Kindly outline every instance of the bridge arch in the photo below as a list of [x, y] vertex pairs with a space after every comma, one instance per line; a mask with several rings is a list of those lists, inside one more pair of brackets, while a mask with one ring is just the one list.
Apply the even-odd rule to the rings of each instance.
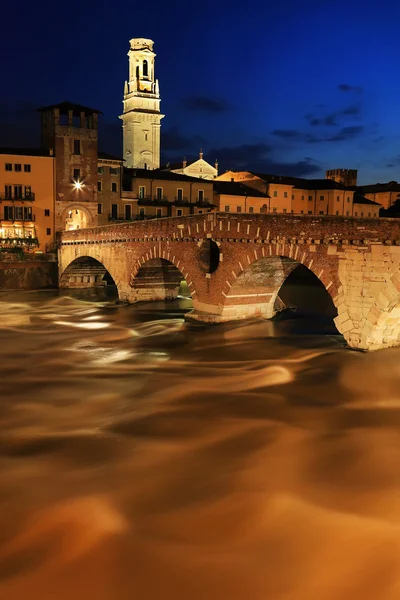
[[236, 262], [236, 269], [232, 271], [232, 276], [226, 281], [227, 287], [222, 293], [223, 297], [222, 304], [223, 310], [222, 314], [225, 319], [236, 318], [244, 318], [254, 316], [261, 316], [265, 318], [272, 318], [281, 307], [285, 306], [279, 300], [278, 296], [286, 278], [301, 264], [319, 280], [331, 299], [333, 306], [337, 309], [334, 292], [338, 289], [338, 282], [335, 274], [320, 265], [314, 254], [312, 258], [307, 250], [285, 252], [284, 248], [276, 249], [277, 253], [272, 254], [270, 246], [259, 250], [255, 250], [252, 259], [248, 253], [245, 262], [242, 258]]
[[114, 284], [117, 288], [119, 296], [119, 282], [113, 273], [113, 269], [107, 267], [100, 259], [87, 255], [83, 255], [73, 259], [60, 274], [59, 283], [59, 288], [74, 288], [79, 289], [90, 288], [98, 286]]
[[172, 300], [178, 297], [182, 282], [186, 282], [188, 292], [193, 300], [196, 292], [193, 280], [182, 259], [178, 258], [169, 251], [160, 251], [159, 256], [147, 253], [138, 260], [135, 266], [135, 270], [131, 275], [129, 284], [131, 289], [129, 301], [133, 302], [148, 301], [157, 301]]

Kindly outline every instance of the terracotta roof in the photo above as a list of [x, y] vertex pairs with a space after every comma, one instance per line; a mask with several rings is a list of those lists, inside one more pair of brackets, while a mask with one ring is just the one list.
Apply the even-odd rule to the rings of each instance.
[[32, 156], [55, 157], [51, 155], [49, 149], [43, 148], [22, 148], [4, 147], [0, 147], [0, 154], [6, 154], [24, 156]]
[[400, 183], [395, 181], [391, 181], [386, 183], [380, 183], [363, 186], [356, 186], [356, 190], [362, 194], [370, 193], [389, 192], [400, 192]]
[[298, 178], [287, 176], [253, 173], [252, 174], [258, 177], [267, 183], [271, 184], [275, 183], [277, 184], [294, 186], [294, 188], [308, 190], [317, 190], [338, 189], [342, 190], [347, 189], [346, 186], [341, 183], [328, 179], [323, 178], [319, 179], [310, 179]]
[[88, 107], [78, 104], [72, 103], [68, 101], [63, 101], [63, 102], [38, 108], [37, 111], [40, 112], [49, 110], [55, 108], [59, 108], [61, 113], [65, 113], [71, 110], [77, 113], [83, 112], [88, 113], [92, 113], [103, 114], [100, 110]]
[[149, 169], [135, 168], [124, 168], [124, 172], [125, 176], [136, 177], [140, 178], [160, 180], [171, 181], [179, 181], [191, 183], [196, 182], [201, 183], [205, 185], [212, 185], [212, 181], [206, 179], [196, 178], [159, 169], [153, 170]]
[[121, 163], [124, 159], [123, 158], [112, 155], [105, 152], [100, 152], [99, 150], [98, 155], [98, 159], [111, 160], [117, 161], [121, 161]]
[[257, 197], [267, 198], [271, 197], [267, 194], [251, 187], [241, 182], [219, 181], [213, 180], [213, 188], [215, 193], [218, 194], [234, 195], [238, 196]]
[[357, 191], [354, 195], [353, 199], [353, 203], [356, 204], [362, 204], [371, 205], [380, 206], [382, 205], [374, 201], [368, 199], [360, 194], [357, 193]]

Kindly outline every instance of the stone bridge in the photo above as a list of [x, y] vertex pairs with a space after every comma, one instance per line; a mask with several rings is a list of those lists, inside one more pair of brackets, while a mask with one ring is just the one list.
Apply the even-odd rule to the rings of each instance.
[[166, 218], [62, 232], [59, 253], [59, 287], [87, 287], [101, 284], [105, 277], [111, 277], [117, 286], [119, 298], [130, 302], [173, 298], [177, 296], [181, 280], [186, 279], [193, 301], [192, 318], [210, 322], [219, 322], [256, 316], [271, 318], [276, 312], [278, 293], [288, 274], [300, 263], [311, 270], [327, 289], [337, 310], [335, 323], [350, 347], [371, 350], [400, 345], [400, 221], [395, 219], [357, 219], [346, 217], [210, 213], [188, 217]]

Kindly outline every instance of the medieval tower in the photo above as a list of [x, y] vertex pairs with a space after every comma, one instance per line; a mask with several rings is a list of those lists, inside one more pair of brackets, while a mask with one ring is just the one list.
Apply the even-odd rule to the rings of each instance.
[[135, 38], [130, 40], [130, 48], [128, 53], [129, 61], [129, 80], [124, 83], [123, 113], [120, 117], [123, 121], [123, 157], [125, 161], [125, 166], [129, 168], [140, 168], [155, 169], [160, 167], [160, 123], [163, 116], [160, 112], [160, 99], [158, 82], [155, 78], [155, 54], [153, 50], [153, 41], [145, 38]]

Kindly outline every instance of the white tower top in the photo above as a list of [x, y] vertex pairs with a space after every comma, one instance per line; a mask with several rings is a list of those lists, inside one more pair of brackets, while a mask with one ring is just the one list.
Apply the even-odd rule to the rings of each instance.
[[123, 115], [119, 118], [123, 119], [123, 139], [125, 166], [130, 167], [154, 169], [160, 167], [160, 122], [163, 117], [160, 112], [160, 99], [158, 82], [155, 78], [155, 59], [156, 55], [153, 51], [154, 41], [144, 38], [132, 38], [130, 42], [130, 48], [128, 53], [129, 61], [129, 78], [124, 87], [123, 108]]

